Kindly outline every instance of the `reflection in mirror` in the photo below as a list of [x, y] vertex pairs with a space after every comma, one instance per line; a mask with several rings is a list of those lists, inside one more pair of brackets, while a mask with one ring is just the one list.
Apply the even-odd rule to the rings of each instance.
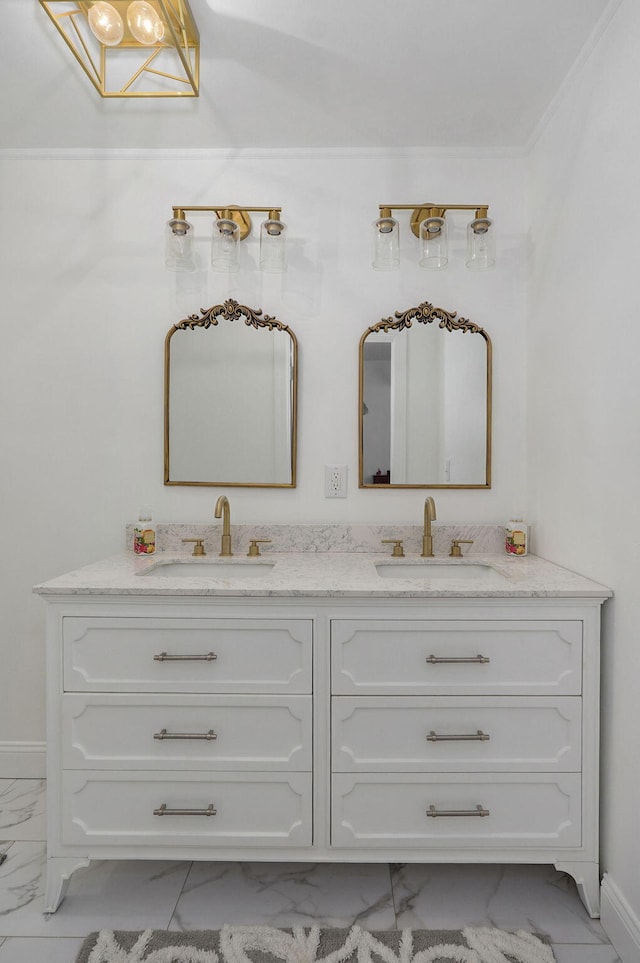
[[165, 485], [295, 487], [296, 449], [297, 342], [292, 330], [274, 318], [230, 300], [181, 321], [171, 328], [165, 339]]
[[360, 342], [359, 409], [359, 487], [456, 488], [489, 488], [491, 459], [491, 341], [483, 328], [452, 313], [425, 303], [382, 320], [365, 331]]

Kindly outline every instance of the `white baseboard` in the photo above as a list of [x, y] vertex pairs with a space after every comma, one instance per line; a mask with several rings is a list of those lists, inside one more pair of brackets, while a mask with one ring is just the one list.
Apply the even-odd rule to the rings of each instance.
[[19, 778], [46, 778], [46, 744], [42, 742], [0, 742], [0, 778], [4, 779]]
[[640, 958], [640, 919], [633, 910], [624, 896], [609, 874], [604, 874], [601, 886], [601, 923], [609, 939], [617, 953], [623, 963], [636, 963]]

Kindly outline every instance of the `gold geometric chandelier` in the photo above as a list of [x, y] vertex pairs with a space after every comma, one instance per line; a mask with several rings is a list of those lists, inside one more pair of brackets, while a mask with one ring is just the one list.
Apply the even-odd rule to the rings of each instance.
[[187, 0], [70, 0], [38, 0], [93, 85], [102, 97], [196, 97], [199, 91], [199, 33]]

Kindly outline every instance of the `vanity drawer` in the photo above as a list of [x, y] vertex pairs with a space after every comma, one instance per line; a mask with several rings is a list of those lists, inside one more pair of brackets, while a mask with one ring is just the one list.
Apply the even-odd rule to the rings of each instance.
[[279, 693], [311, 693], [312, 620], [230, 619], [206, 619], [66, 617], [63, 621], [64, 655], [64, 687], [66, 691], [116, 691]]
[[124, 695], [92, 694], [66, 694], [63, 698], [63, 765], [68, 769], [174, 769], [311, 771], [312, 721], [312, 696], [230, 696]]
[[310, 845], [312, 841], [311, 773], [221, 773], [214, 776], [202, 773], [112, 773], [90, 772], [65, 772], [63, 778], [62, 841], [67, 844], [93, 843], [99, 846], [172, 846], [285, 847]]
[[[391, 848], [397, 851], [414, 847], [492, 849], [522, 847], [529, 849], [555, 847], [573, 847], [581, 845], [581, 780], [578, 774], [542, 774], [501, 774], [449, 775], [437, 777], [387, 774], [354, 776], [345, 774], [334, 775], [332, 785], [332, 845], [338, 847]], [[431, 810], [439, 815], [429, 816]]]
[[503, 697], [490, 703], [481, 697], [341, 697], [332, 698], [332, 749], [333, 769], [338, 772], [453, 772], [457, 771], [494, 772], [516, 771], [579, 772], [581, 767], [581, 701], [579, 697]]
[[582, 622], [575, 620], [559, 621], [471, 620], [433, 621], [419, 620], [334, 620], [332, 624], [332, 689], [334, 694], [426, 694], [459, 695], [482, 693], [505, 695], [577, 695], [581, 692]]

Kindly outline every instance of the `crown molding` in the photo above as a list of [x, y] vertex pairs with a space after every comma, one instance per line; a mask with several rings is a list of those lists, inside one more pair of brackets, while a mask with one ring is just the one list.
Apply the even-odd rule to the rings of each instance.
[[510, 146], [498, 147], [343, 147], [301, 148], [297, 147], [257, 148], [234, 148], [230, 147], [181, 149], [132, 148], [69, 148], [12, 148], [0, 149], [0, 160], [66, 160], [87, 161], [112, 160], [155, 160], [179, 161], [182, 166], [186, 162], [256, 160], [303, 160], [414, 159], [443, 158], [468, 160], [501, 159], [517, 159], [526, 156], [525, 148]]

